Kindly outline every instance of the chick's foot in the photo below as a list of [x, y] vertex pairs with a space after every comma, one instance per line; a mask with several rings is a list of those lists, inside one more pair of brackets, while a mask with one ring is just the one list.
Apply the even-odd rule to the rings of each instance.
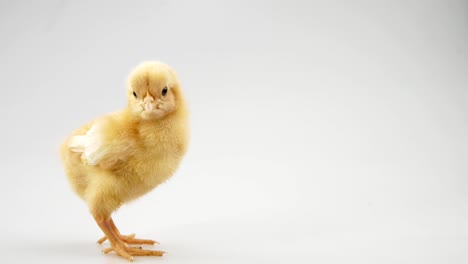
[[[149, 245], [160, 244], [156, 241], [147, 239], [141, 239], [135, 238], [135, 234], [132, 234], [128, 235], [119, 235], [120, 240], [128, 244], [145, 244]], [[96, 242], [100, 244], [101, 244], [107, 240], [107, 237], [105, 236], [103, 237]]]
[[118, 255], [123, 257], [133, 262], [133, 258], [129, 258], [126, 256], [163, 256], [166, 252], [163, 251], [151, 250], [142, 249], [141, 247], [134, 247], [122, 246], [124, 247], [118, 246], [112, 246], [110, 247], [105, 249], [102, 251], [106, 254], [113, 251]]
[[[141, 239], [135, 238], [135, 234], [125, 235], [121, 235], [112, 218], [109, 218], [108, 223], [108, 224], [110, 228], [120, 239], [122, 241], [128, 244], [145, 244], [150, 245], [159, 244], [159, 243], [153, 240], [145, 239]], [[107, 240], [107, 236], [103, 237], [96, 242], [100, 244]]]
[[158, 242], [153, 240], [147, 239], [139, 239], [134, 237], [135, 235], [133, 234], [129, 236], [121, 236], [122, 241], [128, 244], [145, 244], [150, 245], [159, 244]]

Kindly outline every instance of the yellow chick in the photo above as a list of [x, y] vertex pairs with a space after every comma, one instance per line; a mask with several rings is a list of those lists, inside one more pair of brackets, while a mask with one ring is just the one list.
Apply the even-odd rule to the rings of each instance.
[[111, 247], [104, 250], [104, 254], [113, 251], [118, 255], [132, 261], [134, 256], [162, 256], [165, 252], [128, 246], [132, 244], [155, 244], [153, 240], [137, 239], [132, 235], [121, 235], [110, 215], [123, 204], [139, 197], [150, 191], [173, 175], [187, 150], [188, 140], [188, 114], [184, 96], [175, 72], [167, 65], [160, 62], [144, 62], [132, 71], [128, 78], [127, 87], [128, 106], [124, 109], [101, 117], [94, 120], [73, 132], [61, 146], [61, 155], [66, 173], [73, 189], [87, 204], [95, 220], [105, 235], [98, 243], [109, 240]]

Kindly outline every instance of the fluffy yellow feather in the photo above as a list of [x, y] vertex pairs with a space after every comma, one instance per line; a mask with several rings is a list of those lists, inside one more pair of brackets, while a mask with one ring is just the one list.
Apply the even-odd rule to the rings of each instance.
[[61, 155], [66, 173], [73, 189], [87, 204], [93, 217], [106, 236], [97, 242], [101, 242], [108, 238], [112, 246], [105, 250], [106, 253], [112, 251], [129, 260], [133, 260], [132, 256], [147, 255], [163, 255], [163, 251], [148, 250], [127, 246], [131, 244], [155, 244], [153, 240], [137, 239], [133, 235], [125, 236], [120, 234], [110, 215], [123, 204], [139, 197], [150, 191], [173, 175], [187, 150], [188, 140], [188, 114], [184, 96], [175, 72], [166, 64], [159, 62], [144, 62], [130, 73], [127, 84], [128, 107], [124, 109], [95, 119], [72, 133], [61, 146]]

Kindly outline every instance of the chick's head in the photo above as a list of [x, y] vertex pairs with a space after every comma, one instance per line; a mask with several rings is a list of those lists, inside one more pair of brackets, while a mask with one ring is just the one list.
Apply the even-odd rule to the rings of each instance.
[[144, 62], [138, 66], [130, 73], [127, 84], [128, 106], [132, 113], [146, 120], [161, 119], [173, 112], [183, 103], [182, 92], [175, 72], [166, 64], [159, 62]]

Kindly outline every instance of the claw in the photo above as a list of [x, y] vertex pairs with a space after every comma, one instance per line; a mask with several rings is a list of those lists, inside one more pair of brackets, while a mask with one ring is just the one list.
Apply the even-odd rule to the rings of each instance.
[[[125, 240], [132, 240], [135, 236], [134, 232], [133, 234], [127, 235], [120, 235], [121, 240], [125, 242]], [[107, 237], [105, 236], [101, 238], [96, 242], [99, 244], [101, 244], [107, 240]], [[133, 244], [137, 244], [139, 243], [135, 243]], [[142, 243], [140, 244], [144, 244], [146, 243]]]
[[121, 237], [122, 241], [129, 244], [143, 244], [154, 245], [155, 243], [158, 244], [156, 241], [147, 239], [138, 239], [131, 237], [132, 238]]
[[162, 256], [167, 253], [163, 251], [151, 250], [139, 249], [133, 248], [129, 248], [129, 253], [133, 256]]
[[111, 251], [113, 251], [118, 255], [132, 262], [133, 262], [134, 259], [127, 248], [112, 247]]
[[132, 256], [162, 256], [167, 253], [163, 251], [151, 250], [146, 250], [141, 248], [143, 247], [124, 247], [123, 249], [116, 247], [110, 247], [103, 250], [103, 253], [106, 254], [113, 251], [118, 255], [125, 258], [130, 261], [134, 261]]
[[142, 249], [142, 247], [141, 246], [137, 246], [135, 247], [130, 247], [128, 248], [135, 249]]
[[114, 250], [113, 249], [112, 247], [109, 248], [107, 248], [103, 250], [103, 253], [106, 254]]

